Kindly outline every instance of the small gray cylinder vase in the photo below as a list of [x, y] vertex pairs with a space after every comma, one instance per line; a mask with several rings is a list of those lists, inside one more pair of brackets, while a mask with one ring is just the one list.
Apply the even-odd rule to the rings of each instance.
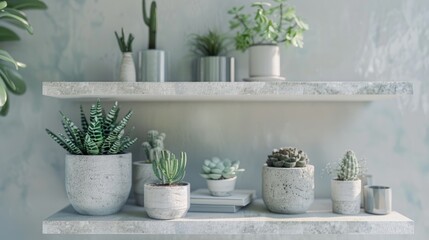
[[165, 82], [165, 74], [166, 70], [165, 61], [166, 61], [165, 56], [165, 51], [159, 50], [145, 50], [139, 53], [139, 64], [140, 80], [143, 82]]
[[313, 203], [314, 199], [314, 166], [308, 165], [302, 168], [281, 168], [269, 167], [265, 165], [262, 172], [262, 193], [264, 202], [267, 208], [272, 212], [279, 213], [294, 214], [305, 213]]
[[197, 80], [201, 82], [235, 82], [235, 62], [234, 58], [230, 57], [216, 56], [210, 57], [202, 57], [197, 60]]
[[120, 211], [127, 200], [131, 189], [131, 172], [132, 156], [129, 152], [128, 154], [114, 155], [85, 156], [83, 155], [66, 155], [65, 166], [65, 180], [67, 196], [74, 209], [79, 213], [85, 215], [109, 215]]
[[133, 165], [133, 189], [134, 197], [136, 201], [136, 204], [140, 206], [144, 206], [144, 185], [148, 183], [153, 183], [158, 182], [158, 180], [153, 171], [153, 167], [152, 163], [148, 163], [144, 161], [140, 161], [138, 162], [134, 162]]

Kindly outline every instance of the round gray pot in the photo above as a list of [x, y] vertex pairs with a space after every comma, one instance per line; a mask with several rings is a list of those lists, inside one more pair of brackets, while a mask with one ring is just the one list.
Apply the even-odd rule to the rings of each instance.
[[190, 207], [190, 183], [185, 183], [178, 185], [170, 186], [155, 184], [144, 184], [144, 197], [145, 209], [149, 217], [156, 219], [167, 220], [172, 219], [176, 219], [185, 216]]
[[129, 154], [115, 155], [85, 156], [81, 155], [66, 155], [65, 166], [65, 182], [67, 195], [70, 202], [74, 209], [79, 213], [85, 215], [107, 215], [119, 212], [127, 200], [131, 189], [131, 172], [132, 156], [130, 152]]
[[217, 180], [206, 179], [207, 183], [208, 189], [212, 196], [223, 197], [227, 196], [231, 196], [231, 192], [234, 191], [237, 179], [237, 176], [234, 177], [229, 179]]
[[210, 57], [202, 57], [197, 60], [197, 75], [198, 81], [205, 82], [235, 82], [235, 62], [234, 58], [230, 57], [220, 56], [212, 56]]
[[262, 191], [264, 203], [269, 210], [276, 213], [297, 214], [306, 212], [314, 201], [314, 166], [308, 165], [304, 168], [279, 168], [269, 167], [265, 165], [262, 172]]
[[152, 163], [147, 163], [143, 161], [138, 161], [140, 162], [133, 162], [133, 190], [134, 196], [136, 200], [136, 204], [140, 206], [144, 206], [144, 185], [148, 183], [154, 183], [158, 181], [158, 179], [155, 175], [153, 171], [153, 167]]

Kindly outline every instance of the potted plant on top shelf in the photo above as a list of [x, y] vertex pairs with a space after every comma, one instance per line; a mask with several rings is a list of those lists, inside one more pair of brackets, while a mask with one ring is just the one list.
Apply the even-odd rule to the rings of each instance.
[[192, 52], [199, 57], [196, 62], [197, 70], [197, 81], [206, 82], [235, 82], [235, 63], [234, 58], [225, 56], [227, 49], [227, 36], [217, 31], [210, 30], [205, 34], [194, 34], [191, 36]]
[[116, 31], [115, 30], [115, 35], [120, 49], [123, 55], [122, 57], [122, 61], [120, 71], [120, 81], [123, 82], [136, 82], [136, 71], [133, 57], [132, 52], [132, 44], [134, 40], [134, 36], [130, 33], [128, 39], [128, 41], [125, 37], [124, 31], [122, 27], [121, 35], [120, 37]]
[[244, 6], [231, 8], [228, 12], [233, 18], [230, 22], [230, 28], [237, 31], [235, 38], [235, 45], [237, 50], [245, 51], [249, 48], [250, 56], [250, 66], [249, 64], [250, 77], [244, 81], [277, 81], [286, 80], [281, 75], [280, 52], [279, 43], [286, 43], [301, 48], [303, 47], [303, 33], [309, 29], [308, 25], [296, 15], [294, 8], [286, 5], [287, 0], [274, 0], [275, 6], [268, 2], [254, 2], [251, 6], [255, 11], [254, 16], [243, 12]]
[[91, 107], [89, 122], [86, 117], [81, 106], [81, 126], [80, 128], [61, 112], [62, 122], [66, 135], [60, 134], [55, 134], [47, 128], [46, 131], [51, 138], [68, 152], [65, 162], [65, 182], [67, 195], [70, 202], [73, 207], [78, 213], [86, 215], [107, 215], [115, 213], [119, 211], [127, 201], [131, 188], [131, 170], [132, 154], [125, 151], [136, 142], [137, 138], [132, 139], [124, 134], [125, 129], [133, 113], [131, 110], [118, 122], [119, 107], [116, 102], [112, 108], [106, 115], [99, 101]]

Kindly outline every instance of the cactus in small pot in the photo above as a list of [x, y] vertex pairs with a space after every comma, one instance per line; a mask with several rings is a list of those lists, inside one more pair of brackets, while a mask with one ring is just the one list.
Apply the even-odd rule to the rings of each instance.
[[153, 163], [155, 160], [157, 155], [161, 155], [161, 154], [164, 149], [164, 141], [166, 137], [166, 133], [161, 133], [156, 130], [149, 130], [147, 134], [147, 141], [145, 141], [142, 145], [143, 148], [146, 156], [146, 162], [149, 163]]
[[148, 27], [149, 43], [148, 49], [156, 49], [156, 45], [157, 27], [157, 6], [156, 1], [152, 1], [149, 14], [147, 14], [146, 5], [146, 0], [142, 0], [142, 4], [143, 20], [147, 27]]

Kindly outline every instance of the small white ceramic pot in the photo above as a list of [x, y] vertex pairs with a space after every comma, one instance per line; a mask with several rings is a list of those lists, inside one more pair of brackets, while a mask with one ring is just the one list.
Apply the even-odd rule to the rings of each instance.
[[123, 82], [136, 82], [136, 70], [134, 61], [133, 56], [131, 52], [125, 52], [127, 53], [123, 53], [123, 56], [120, 71], [120, 81]]
[[217, 180], [211, 180], [207, 179], [207, 183], [208, 189], [210, 192], [212, 196], [223, 197], [232, 195], [231, 194], [231, 193], [235, 188], [237, 177], [237, 176], [234, 177], [229, 179]]
[[85, 156], [81, 155], [66, 155], [65, 166], [65, 180], [67, 196], [74, 209], [79, 213], [85, 215], [107, 215], [116, 213], [121, 209], [128, 199], [131, 188], [131, 174], [132, 156], [130, 152], [129, 154], [115, 155]]
[[303, 168], [276, 168], [265, 165], [262, 172], [262, 192], [264, 203], [269, 210], [276, 213], [297, 214], [306, 212], [312, 204], [314, 200], [314, 166], [308, 165]]
[[144, 197], [145, 209], [149, 217], [156, 219], [167, 220], [180, 218], [185, 216], [188, 211], [190, 207], [190, 183], [183, 183], [179, 185], [170, 186], [155, 184], [144, 184]]
[[139, 53], [140, 77], [141, 81], [146, 82], [165, 82], [165, 74], [166, 70], [165, 61], [166, 61], [165, 56], [165, 51], [159, 50], [153, 49], [155, 50], [145, 50]]
[[235, 82], [235, 61], [233, 57], [215, 56], [209, 57], [202, 57], [197, 60], [197, 80], [203, 82]]
[[361, 180], [351, 181], [347, 181], [331, 180], [331, 194], [333, 206], [333, 212], [335, 213], [348, 215], [357, 214], [360, 212], [361, 190]]
[[144, 206], [144, 185], [148, 183], [155, 183], [159, 181], [157, 177], [155, 175], [153, 171], [153, 167], [152, 163], [147, 163], [143, 161], [139, 161], [137, 162], [133, 162], [133, 172], [132, 176], [133, 180], [133, 189], [134, 197], [136, 201], [136, 204], [140, 206]]
[[249, 66], [250, 74], [250, 78], [258, 78], [262, 79], [265, 78], [269, 79], [273, 78], [277, 79], [281, 79], [281, 66], [280, 53], [280, 49], [278, 45], [255, 45], [249, 48], [249, 58], [250, 62]]

